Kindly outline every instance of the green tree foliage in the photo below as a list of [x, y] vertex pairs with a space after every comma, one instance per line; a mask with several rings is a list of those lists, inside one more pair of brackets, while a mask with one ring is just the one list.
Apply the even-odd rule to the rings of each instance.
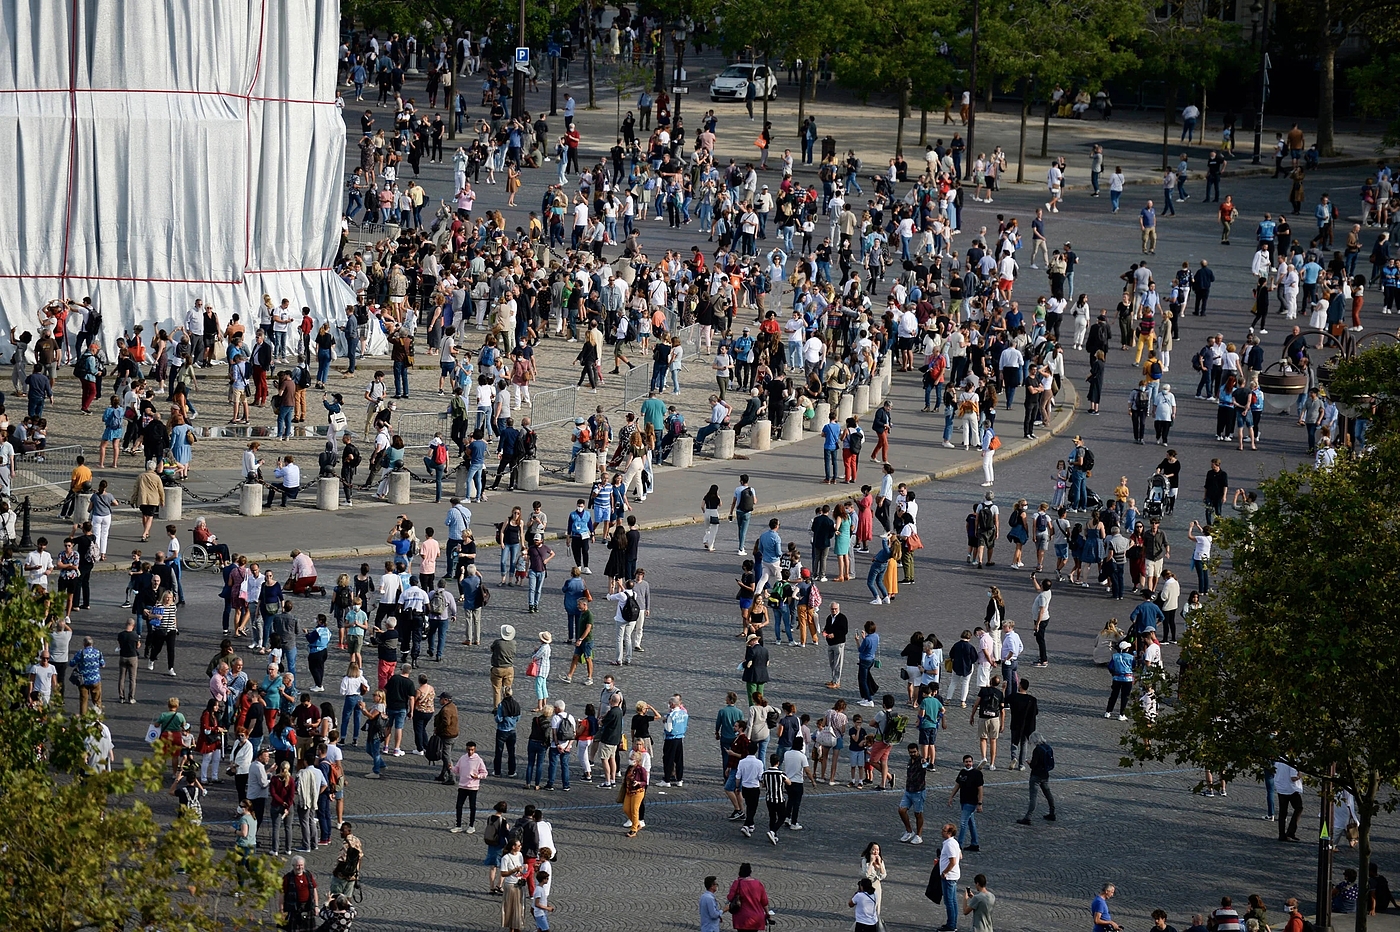
[[41, 651], [47, 631], [33, 620], [45, 618], [46, 607], [18, 590], [0, 605], [0, 663], [8, 674], [0, 680], [0, 761], [0, 874], [10, 894], [0, 899], [0, 928], [44, 932], [147, 928], [184, 932], [210, 932], [259, 926], [268, 918], [265, 909], [278, 884], [275, 865], [258, 856], [243, 868], [232, 853], [216, 855], [203, 827], [184, 817], [167, 827], [154, 817], [147, 800], [164, 789], [165, 769], [156, 760], [128, 761], [111, 773], [89, 772], [86, 745], [97, 728], [92, 712], [87, 718], [66, 715], [58, 704], [41, 710], [28, 707], [26, 670]]
[[1024, 180], [1026, 124], [1032, 100], [1032, 87], [1048, 88], [1058, 84], [1079, 84], [1092, 88], [1137, 62], [1130, 44], [1147, 16], [1143, 0], [987, 0], [981, 7], [980, 48], [988, 73], [997, 75], [1008, 89], [1020, 85], [1023, 91], [1017, 182]]
[[1360, 120], [1359, 132], [1365, 132], [1366, 121], [1372, 118], [1381, 118], [1383, 125], [1382, 136], [1378, 151], [1400, 144], [1400, 112], [1390, 82], [1400, 67], [1400, 56], [1392, 52], [1373, 57], [1364, 63], [1348, 68], [1345, 73]]
[[808, 78], [799, 89], [797, 126], [799, 133], [805, 117], [805, 104], [816, 77], [816, 63], [821, 57], [842, 47], [850, 28], [849, 24], [867, 15], [864, 7], [847, 6], [850, 0], [834, 0], [828, 3], [814, 3], [809, 0], [775, 0], [763, 3], [754, 3], [747, 0], [724, 0], [716, 6], [721, 47], [733, 56], [750, 50], [760, 61], [768, 57], [790, 61], [799, 59], [808, 65]]
[[[1314, 788], [1335, 767], [1336, 785], [1356, 795], [1360, 824], [1361, 903], [1366, 903], [1371, 824], [1378, 811], [1396, 806], [1395, 784], [1400, 772], [1400, 697], [1393, 685], [1400, 668], [1400, 644], [1393, 632], [1393, 608], [1400, 594], [1400, 441], [1392, 411], [1367, 434], [1374, 445], [1362, 455], [1341, 454], [1331, 470], [1301, 467], [1261, 482], [1261, 509], [1249, 520], [1220, 521], [1213, 541], [1230, 563], [1200, 612], [1193, 613], [1182, 644], [1183, 673], [1158, 677], [1157, 694], [1168, 699], [1154, 724], [1138, 713], [1124, 744], [1130, 752], [1122, 763], [1169, 760], [1201, 766], [1228, 777], [1259, 775], [1282, 757], [1310, 778]], [[1346, 396], [1394, 397], [1400, 351], [1387, 346], [1340, 365], [1331, 387]], [[1366, 929], [1366, 909], [1356, 915], [1357, 932]]]
[[[1178, 92], [1196, 87], [1207, 89], [1215, 87], [1223, 68], [1233, 61], [1247, 58], [1248, 43], [1238, 24], [1224, 22], [1208, 14], [1209, 4], [1201, 0], [1190, 0], [1184, 3], [1168, 3], [1166, 9], [1151, 14], [1136, 46], [1144, 74], [1164, 84], [1162, 170], [1169, 165], [1170, 126], [1177, 109], [1176, 104]], [[1204, 122], [1199, 135], [1204, 138]]]

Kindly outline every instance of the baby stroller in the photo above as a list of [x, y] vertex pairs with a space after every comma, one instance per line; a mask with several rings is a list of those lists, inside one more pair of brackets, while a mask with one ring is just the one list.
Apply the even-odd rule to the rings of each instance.
[[1150, 480], [1150, 484], [1143, 510], [1145, 516], [1150, 519], [1155, 518], [1159, 519], [1165, 516], [1169, 504], [1168, 495], [1168, 483], [1166, 477], [1159, 472], [1153, 475]]
[[1086, 486], [1085, 491], [1086, 510], [1092, 513], [1097, 513], [1102, 507], [1102, 499], [1090, 488]]

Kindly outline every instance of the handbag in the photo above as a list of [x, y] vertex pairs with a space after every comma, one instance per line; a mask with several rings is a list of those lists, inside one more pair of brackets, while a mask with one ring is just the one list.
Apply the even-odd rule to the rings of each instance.
[[916, 551], [924, 549], [924, 546], [918, 533], [916, 532], [908, 536], [907, 541], [907, 546], [909, 550]]
[[150, 744], [154, 744], [160, 739], [161, 733], [159, 726], [155, 723], [151, 723], [146, 730], [145, 739], [146, 743]]
[[526, 675], [532, 677], [538, 677], [540, 672], [541, 665], [539, 659], [532, 659], [527, 666]]

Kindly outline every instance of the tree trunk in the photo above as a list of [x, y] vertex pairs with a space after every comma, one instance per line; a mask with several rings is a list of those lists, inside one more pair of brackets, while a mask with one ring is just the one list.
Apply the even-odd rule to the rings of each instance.
[[986, 86], [983, 107], [984, 112], [988, 113], [992, 112], [993, 95], [995, 83], [995, 75], [989, 75], [986, 80]]
[[1201, 112], [1199, 120], [1199, 139], [1204, 142], [1206, 134], [1208, 106], [1207, 108], [1208, 94], [1208, 89], [1202, 84], [1202, 100], [1200, 108]]
[[593, 14], [593, 8], [591, 2], [586, 5], [586, 14], [587, 18], [584, 31], [584, 40], [586, 44], [586, 64], [588, 84], [588, 110], [597, 110], [595, 90], [595, 24]]
[[929, 111], [925, 108], [921, 107], [920, 135], [919, 142], [919, 146], [927, 146], [928, 114]]
[[[1368, 910], [1370, 888], [1369, 883], [1369, 866], [1371, 859], [1371, 845], [1370, 832], [1372, 821], [1372, 815], [1376, 807], [1375, 799], [1379, 784], [1378, 773], [1372, 769], [1366, 775], [1366, 786], [1359, 795], [1358, 804], [1358, 849], [1360, 867], [1358, 881], [1358, 896], [1355, 926], [1356, 932], [1367, 932]], [[1337, 838], [1332, 841], [1337, 844]]]
[[1042, 133], [1040, 157], [1043, 159], [1048, 157], [1048, 134], [1053, 106], [1053, 102], [1047, 98], [1045, 106]]
[[1022, 102], [1019, 133], [1018, 159], [1016, 180], [1018, 184], [1024, 181], [1025, 156], [1027, 125], [1030, 106], [1030, 82], [1028, 78], [1022, 81]]
[[[763, 97], [763, 125], [767, 126], [769, 119], [769, 94], [765, 93]], [[763, 63], [766, 70], [771, 70], [769, 67], [769, 60], [767, 52], [765, 51]]]
[[[1336, 46], [1327, 32], [1323, 34], [1320, 52], [1317, 146], [1322, 157], [1331, 157], [1337, 154], [1335, 148], [1334, 125], [1335, 61]], [[1327, 24], [1324, 20], [1323, 29], [1327, 29]]]
[[899, 105], [895, 151], [897, 158], [902, 158], [903, 154], [904, 128], [909, 112], [910, 89], [907, 83], [902, 91]]

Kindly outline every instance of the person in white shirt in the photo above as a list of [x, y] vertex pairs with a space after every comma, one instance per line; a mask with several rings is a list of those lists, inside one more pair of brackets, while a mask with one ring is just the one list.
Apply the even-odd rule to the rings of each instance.
[[[1298, 823], [1302, 812], [1302, 798], [1303, 784], [1298, 770], [1284, 760], [1275, 761], [1272, 779], [1272, 788], [1278, 797], [1278, 824], [1280, 841], [1299, 841], [1297, 834]], [[1288, 817], [1290, 806], [1292, 809], [1291, 823]]]
[[958, 912], [957, 899], [957, 884], [961, 877], [962, 850], [956, 839], [957, 826], [948, 822], [941, 829], [943, 840], [939, 856], [938, 869], [943, 889], [943, 897], [947, 920], [945, 929], [956, 929]]
[[1002, 623], [1001, 656], [1001, 672], [1007, 695], [1017, 691], [1018, 669], [1019, 657], [1024, 649], [1022, 640], [1015, 630], [1015, 621], [1005, 620]]
[[54, 566], [54, 560], [52, 556], [47, 550], [48, 542], [46, 537], [40, 537], [37, 542], [36, 549], [26, 556], [24, 564], [24, 571], [26, 582], [31, 586], [43, 586], [47, 592], [50, 588], [49, 575]]
[[268, 485], [268, 492], [264, 507], [270, 508], [275, 497], [280, 493], [281, 497], [280, 506], [285, 509], [288, 497], [295, 499], [300, 490], [300, 468], [294, 461], [292, 456], [278, 459], [274, 474], [275, 481]]

